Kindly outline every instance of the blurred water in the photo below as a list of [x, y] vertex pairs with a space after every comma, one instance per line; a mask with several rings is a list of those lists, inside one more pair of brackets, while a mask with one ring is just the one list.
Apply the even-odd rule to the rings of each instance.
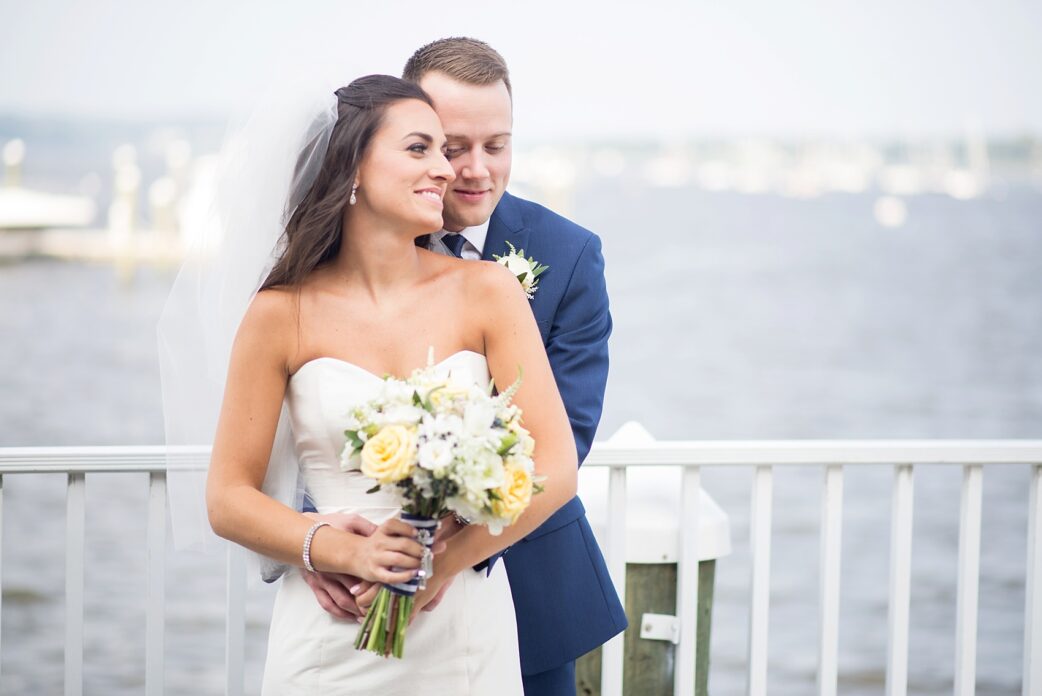
[[[832, 195], [811, 201], [670, 189], [652, 189], [607, 180], [591, 182], [577, 193], [573, 217], [603, 236], [615, 327], [610, 381], [600, 433], [605, 438], [626, 420], [637, 419], [659, 438], [1042, 438], [1042, 193], [1024, 188], [969, 202], [927, 195], [908, 200], [909, 218], [903, 229], [882, 229], [872, 220], [872, 195]], [[124, 288], [109, 267], [39, 261], [0, 267], [0, 445], [155, 444], [163, 439], [153, 330], [173, 272], [144, 269]], [[26, 474], [4, 480], [2, 653], [0, 695], [61, 693], [63, 647], [64, 481]], [[140, 694], [144, 672], [145, 476], [97, 475], [87, 478], [86, 694]], [[775, 472], [769, 679], [774, 694], [812, 694], [816, 662], [819, 469], [799, 467]], [[840, 643], [840, 691], [854, 695], [882, 693], [884, 678], [891, 470], [873, 468], [846, 472]], [[916, 473], [910, 678], [911, 694], [950, 693], [954, 659], [955, 588], [960, 470], [922, 466]], [[1019, 694], [1023, 626], [1027, 468], [1011, 467], [985, 470], [978, 673], [980, 694]], [[168, 553], [167, 686], [171, 694], [220, 693], [223, 662], [223, 569], [219, 561]], [[750, 471], [708, 469], [703, 483], [731, 517], [734, 554], [718, 563], [712, 643], [711, 688], [722, 695], [744, 691], [749, 565], [748, 543]], [[259, 685], [271, 591], [261, 588], [249, 596], [247, 691]]]

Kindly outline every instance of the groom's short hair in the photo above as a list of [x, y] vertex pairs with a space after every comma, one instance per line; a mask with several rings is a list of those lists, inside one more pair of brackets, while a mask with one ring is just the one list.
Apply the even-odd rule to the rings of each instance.
[[476, 39], [464, 37], [453, 37], [436, 40], [418, 49], [408, 60], [403, 71], [402, 79], [418, 84], [426, 73], [436, 71], [441, 72], [458, 81], [468, 84], [484, 86], [502, 80], [511, 96], [512, 94], [508, 68], [503, 57], [486, 43]]

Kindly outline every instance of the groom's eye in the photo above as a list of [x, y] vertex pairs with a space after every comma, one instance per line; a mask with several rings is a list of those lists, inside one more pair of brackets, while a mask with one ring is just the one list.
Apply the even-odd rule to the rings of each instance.
[[446, 147], [443, 152], [446, 158], [451, 159], [456, 156], [465, 152], [465, 148], [455, 147]]

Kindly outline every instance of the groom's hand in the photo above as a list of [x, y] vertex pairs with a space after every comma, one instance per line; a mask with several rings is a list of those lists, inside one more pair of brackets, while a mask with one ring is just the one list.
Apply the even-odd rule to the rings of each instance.
[[[359, 607], [351, 590], [358, 587], [362, 581], [358, 578], [346, 574], [319, 572], [313, 572], [301, 569], [301, 573], [305, 581], [312, 590], [320, 606], [329, 613], [337, 618], [349, 620], [358, 620], [364, 613]], [[337, 513], [325, 514], [305, 513], [310, 519], [326, 522], [337, 529], [365, 536], [371, 535], [377, 526], [360, 515]]]

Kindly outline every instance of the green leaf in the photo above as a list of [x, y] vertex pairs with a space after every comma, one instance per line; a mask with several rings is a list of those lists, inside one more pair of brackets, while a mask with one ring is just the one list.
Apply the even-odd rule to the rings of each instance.
[[364, 444], [363, 440], [358, 435], [358, 431], [345, 431], [345, 434], [348, 440], [351, 444], [354, 450], [353, 455], [363, 448]]
[[497, 451], [498, 456], [504, 456], [518, 443], [518, 436], [510, 431], [506, 436], [504, 436]]

